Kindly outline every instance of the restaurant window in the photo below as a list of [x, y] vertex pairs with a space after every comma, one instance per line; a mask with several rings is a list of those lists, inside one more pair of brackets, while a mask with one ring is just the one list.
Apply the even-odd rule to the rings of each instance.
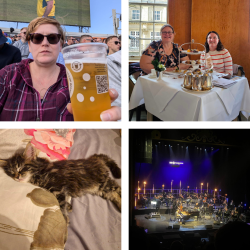
[[154, 14], [154, 20], [156, 21], [160, 21], [161, 19], [161, 12], [159, 11], [155, 11]]
[[132, 20], [140, 20], [140, 11], [138, 10], [132, 10]]
[[139, 48], [139, 31], [131, 31], [130, 35], [131, 33], [131, 46], [129, 47], [134, 48]]
[[168, 0], [129, 0], [129, 56], [132, 62], [134, 59], [135, 61], [139, 59], [143, 51], [152, 41], [156, 41], [161, 39], [160, 35], [160, 31], [161, 27], [167, 23], [167, 14]]
[[154, 41], [161, 40], [160, 32], [151, 32], [151, 39], [156, 40]]

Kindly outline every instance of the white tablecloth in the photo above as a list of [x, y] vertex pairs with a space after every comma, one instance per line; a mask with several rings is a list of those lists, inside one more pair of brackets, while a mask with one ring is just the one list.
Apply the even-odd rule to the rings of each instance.
[[[247, 79], [243, 77], [238, 80], [236, 84], [227, 89], [215, 87], [210, 92], [197, 92], [185, 90], [180, 86], [183, 82], [184, 78], [173, 79], [173, 76], [169, 76], [163, 75], [162, 80], [158, 81], [155, 77], [145, 76], [139, 77], [136, 83], [131, 96], [129, 106], [130, 110], [144, 103], [144, 100], [147, 111], [164, 121], [231, 121], [239, 115], [240, 110], [248, 120], [250, 110], [250, 92]], [[214, 72], [213, 77], [214, 81], [218, 77], [218, 73]]]

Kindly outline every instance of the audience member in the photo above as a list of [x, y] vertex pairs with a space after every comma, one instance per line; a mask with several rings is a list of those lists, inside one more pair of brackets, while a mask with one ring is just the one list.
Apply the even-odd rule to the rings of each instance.
[[6, 44], [7, 42], [7, 44], [12, 45], [12, 39], [10, 37], [6, 36], [7, 40]]
[[111, 36], [106, 39], [106, 43], [108, 46], [108, 55], [110, 55], [120, 50], [120, 42], [117, 36]]
[[232, 222], [230, 221], [219, 229], [218, 230], [215, 235], [215, 244], [216, 250], [227, 249], [238, 249], [236, 250], [250, 249], [250, 237], [249, 239], [250, 231], [250, 226], [244, 222], [240, 221], [236, 221]]
[[93, 40], [92, 36], [88, 35], [82, 35], [80, 38], [80, 43], [88, 43], [93, 42]]
[[0, 31], [0, 69], [4, 68], [7, 64], [8, 65], [22, 61], [21, 60], [21, 53], [19, 49], [12, 46], [6, 43], [7, 42], [7, 38], [3, 35], [1, 28]]
[[67, 43], [64, 43], [63, 48], [69, 46], [69, 45], [73, 45], [74, 44], [76, 39], [72, 37], [68, 37], [67, 39]]
[[183, 250], [184, 249], [183, 244], [179, 241], [177, 240], [173, 242], [172, 243], [170, 247], [170, 250]]
[[14, 44], [13, 46], [17, 47], [21, 52], [22, 60], [27, 58], [29, 54], [29, 48], [27, 40], [26, 42], [26, 37], [27, 27], [23, 27], [25, 28], [22, 28], [20, 33], [21, 39]]
[[38, 0], [37, 3], [37, 16], [40, 17], [46, 17], [55, 18], [55, 1], [53, 0]]
[[102, 39], [101, 38], [97, 38], [96, 37], [95, 42], [102, 43]]

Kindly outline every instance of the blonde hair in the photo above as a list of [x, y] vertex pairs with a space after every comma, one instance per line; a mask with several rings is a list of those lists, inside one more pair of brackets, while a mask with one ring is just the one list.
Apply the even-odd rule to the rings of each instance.
[[65, 34], [59, 22], [56, 20], [52, 18], [48, 18], [38, 17], [31, 21], [29, 25], [28, 26], [26, 34], [26, 40], [29, 41], [30, 41], [30, 34], [34, 33], [34, 32], [40, 25], [45, 24], [51, 24], [57, 27], [59, 35], [60, 33], [61, 35], [60, 41], [62, 45], [64, 44], [65, 36]]

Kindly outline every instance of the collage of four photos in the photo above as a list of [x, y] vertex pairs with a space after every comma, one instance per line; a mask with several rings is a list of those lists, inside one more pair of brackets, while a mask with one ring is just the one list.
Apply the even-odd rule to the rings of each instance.
[[250, 174], [250, 91], [249, 87], [250, 77], [250, 1], [246, 0], [91, 0], [0, 0], [0, 237], [0, 250], [140, 250], [199, 250], [250, 249], [250, 186], [247, 179]]

